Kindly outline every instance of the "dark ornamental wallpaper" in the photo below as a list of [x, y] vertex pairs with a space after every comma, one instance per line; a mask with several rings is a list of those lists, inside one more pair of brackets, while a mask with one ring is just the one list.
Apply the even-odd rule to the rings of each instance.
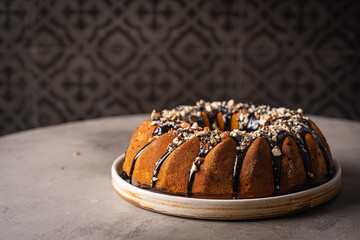
[[153, 109], [170, 108], [180, 104], [194, 104], [197, 99], [247, 101], [295, 108], [302, 107], [306, 113], [360, 120], [360, 1], [342, 0], [315, 1], [293, 0], [286, 1], [224, 0], [127, 0], [120, 1], [108, 0], [0, 0], [0, 135], [31, 128], [71, 121], [108, 116], [149, 112]]

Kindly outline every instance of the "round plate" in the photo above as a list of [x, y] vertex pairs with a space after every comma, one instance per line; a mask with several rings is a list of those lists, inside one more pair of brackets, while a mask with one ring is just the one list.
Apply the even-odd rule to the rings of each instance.
[[149, 210], [172, 215], [192, 218], [232, 220], [233, 219], [250, 219], [272, 217], [301, 211], [315, 207], [328, 201], [334, 197], [339, 191], [341, 187], [341, 166], [334, 161], [336, 172], [334, 177], [329, 181], [319, 186], [303, 191], [285, 195], [264, 198], [244, 199], [207, 199], [191, 198], [176, 196], [155, 192], [137, 187], [128, 183], [119, 176], [122, 172], [122, 167], [124, 160], [124, 153], [114, 161], [112, 168], [112, 183], [115, 190], [119, 195], [128, 201], [138, 206]]

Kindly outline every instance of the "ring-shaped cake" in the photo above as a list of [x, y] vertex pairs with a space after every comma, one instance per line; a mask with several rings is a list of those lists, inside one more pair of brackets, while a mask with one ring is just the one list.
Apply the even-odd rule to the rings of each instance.
[[197, 198], [236, 199], [265, 197], [290, 193], [299, 191], [313, 187], [328, 181], [334, 173], [334, 166], [330, 150], [325, 138], [317, 126], [299, 109], [295, 111], [281, 107], [243, 103], [235, 104], [233, 100], [226, 102], [207, 102], [200, 100], [193, 106], [179, 106], [171, 110], [153, 111], [150, 119], [139, 126], [133, 135], [127, 150], [123, 167], [124, 173], [120, 176], [139, 186], [153, 188], [165, 193]]

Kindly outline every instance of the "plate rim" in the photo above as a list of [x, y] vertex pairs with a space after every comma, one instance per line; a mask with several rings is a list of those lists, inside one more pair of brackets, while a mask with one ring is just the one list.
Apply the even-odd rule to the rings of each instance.
[[[301, 211], [301, 209], [290, 210], [286, 213], [272, 214], [266, 214], [261, 217], [249, 217], [233, 216], [228, 218], [224, 217], [197, 217], [192, 214], [180, 214], [169, 212], [164, 212], [157, 209], [144, 206], [135, 202], [135, 203], [131, 201], [121, 194], [116, 188], [115, 183], [119, 184], [128, 191], [142, 197], [171, 202], [184, 203], [190, 205], [196, 205], [203, 204], [202, 210], [210, 210], [215, 206], [229, 207], [235, 211], [237, 207], [246, 206], [252, 204], [256, 205], [272, 203], [279, 201], [289, 201], [303, 197], [318, 194], [332, 187], [334, 188], [336, 192], [331, 192], [331, 197], [324, 201], [316, 202], [312, 204], [313, 199], [310, 200], [310, 206], [302, 210], [304, 210], [318, 206], [328, 201], [337, 195], [341, 188], [341, 178], [342, 172], [340, 164], [337, 161], [333, 160], [336, 171], [331, 180], [316, 187], [298, 192], [282, 195], [259, 198], [243, 199], [216, 199], [190, 198], [181, 196], [171, 195], [164, 193], [153, 192], [148, 190], [137, 187], [129, 183], [120, 177], [118, 170], [120, 166], [123, 162], [125, 157], [125, 153], [117, 157], [113, 163], [111, 169], [113, 189], [123, 198], [139, 207], [158, 212], [176, 216], [205, 219], [222, 219], [226, 220], [237, 219], [249, 219], [269, 217], [283, 215], [295, 212]], [[289, 208], [293, 204], [300, 204], [297, 202], [289, 203]]]

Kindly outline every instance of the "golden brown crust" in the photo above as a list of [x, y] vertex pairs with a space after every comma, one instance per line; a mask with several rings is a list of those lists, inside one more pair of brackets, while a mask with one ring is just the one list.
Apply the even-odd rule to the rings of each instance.
[[237, 121], [238, 114], [233, 114], [231, 118], [231, 130], [237, 129], [239, 128], [238, 119]]
[[201, 112], [201, 115], [203, 119], [205, 126], [206, 126], [210, 128], [211, 127], [210, 124], [209, 118], [207, 116], [205, 112]]
[[274, 191], [274, 180], [272, 164], [272, 160], [270, 154], [270, 150], [267, 142], [263, 137], [259, 137], [252, 143], [244, 159], [239, 177], [239, 181], [238, 198], [249, 198], [264, 197], [273, 195]]
[[209, 152], [196, 175], [193, 186], [192, 191], [194, 196], [203, 195], [207, 193], [214, 195], [223, 195], [228, 197], [226, 198], [231, 198], [232, 190], [232, 180], [233, 168], [235, 159], [236, 151], [236, 144], [234, 140], [230, 138], [227, 138], [217, 145], [213, 150]]
[[[181, 145], [172, 152], [164, 162], [159, 172], [158, 177], [158, 181], [156, 187], [172, 193], [185, 195], [187, 190], [187, 186], [191, 168], [194, 160], [198, 153], [200, 149], [200, 142], [198, 137], [194, 137]], [[176, 171], [173, 170], [176, 169]]]
[[332, 156], [329, 145], [328, 144], [326, 139], [319, 128], [318, 128], [316, 124], [310, 120], [311, 124], [313, 128], [320, 138], [322, 142], [323, 143], [327, 153], [329, 157], [330, 162], [330, 166], [333, 166], [333, 161]]
[[306, 180], [306, 176], [304, 164], [299, 150], [295, 141], [290, 137], [286, 137], [283, 144], [282, 148], [281, 169], [281, 173], [280, 188], [279, 193], [282, 194], [289, 193], [295, 191], [300, 188], [305, 184]]
[[217, 120], [219, 128], [221, 131], [224, 131], [225, 127], [223, 119], [223, 115], [220, 111], [217, 115]]
[[313, 176], [314, 179], [316, 179], [321, 175], [326, 175], [327, 172], [326, 163], [322, 153], [316, 141], [315, 140], [310, 134], [306, 134], [305, 136], [306, 144], [308, 148], [310, 156], [310, 160]]
[[127, 150], [123, 167], [123, 170], [129, 175], [133, 159], [138, 152], [147, 144], [149, 140], [152, 136], [154, 131], [156, 128], [156, 126], [151, 126], [151, 120], [142, 123], [135, 131], [131, 138], [129, 146]]
[[173, 131], [165, 134], [157, 138], [152, 142], [148, 146], [140, 155], [137, 160], [135, 165], [134, 172], [132, 178], [138, 182], [147, 185], [151, 186], [151, 181], [156, 164], [156, 163], [166, 151], [169, 145], [177, 135], [177, 133]]

